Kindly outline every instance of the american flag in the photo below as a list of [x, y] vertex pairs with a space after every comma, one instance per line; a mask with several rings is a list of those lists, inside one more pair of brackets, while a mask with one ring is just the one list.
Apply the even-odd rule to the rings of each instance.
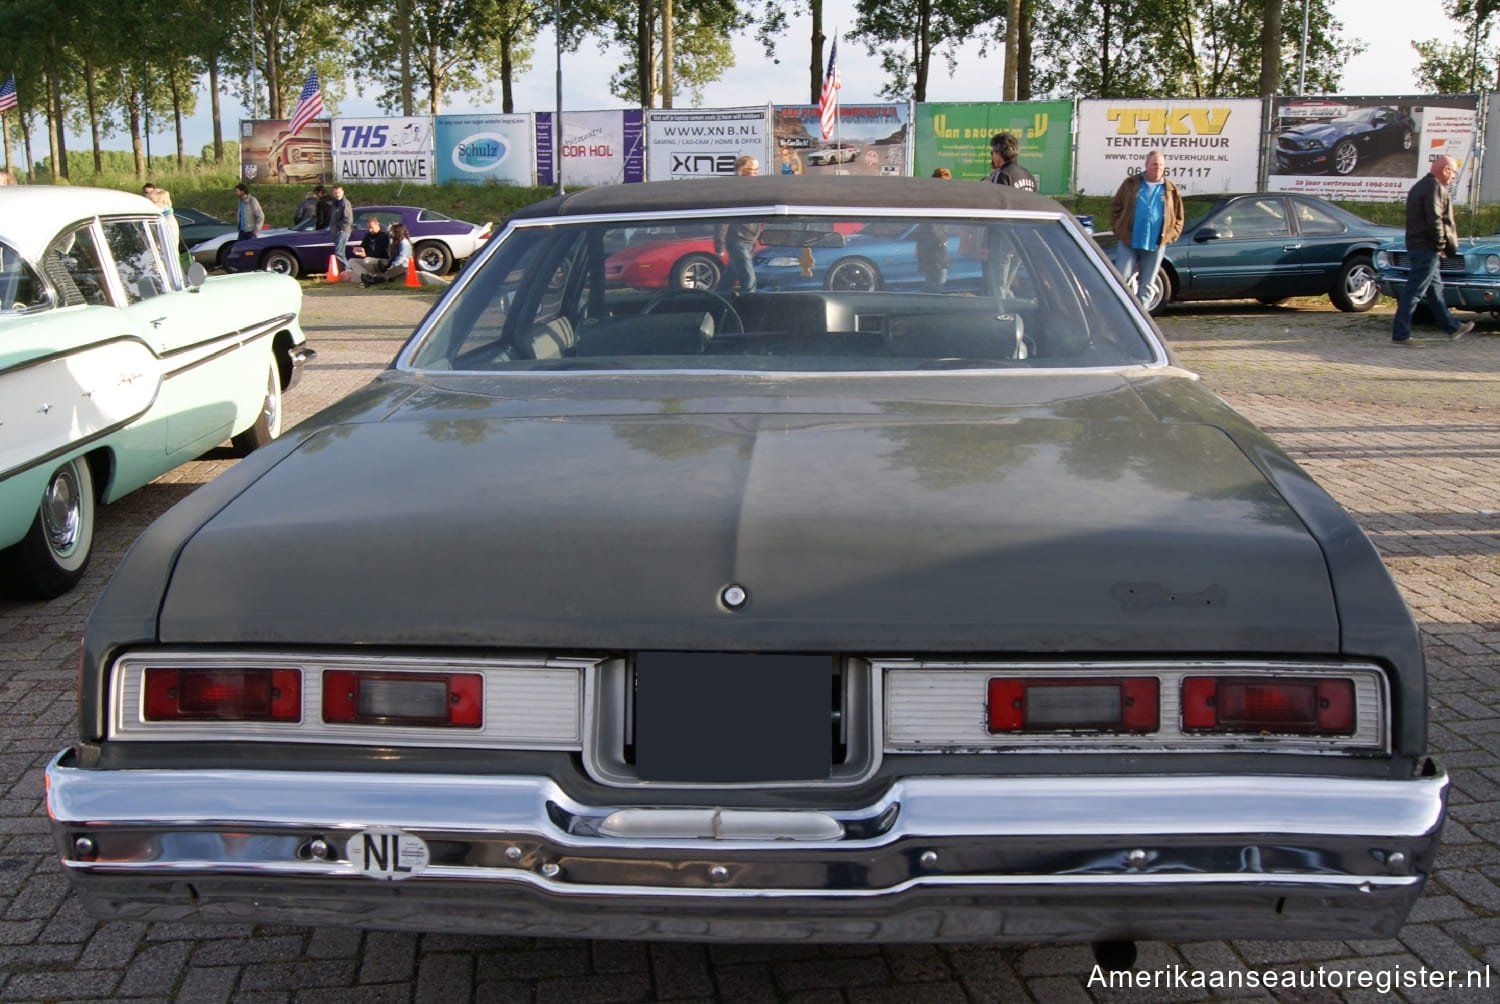
[[307, 124], [323, 112], [323, 106], [316, 71], [312, 70], [309, 74], [291, 116], [288, 137], [294, 136]]
[[827, 69], [823, 82], [819, 104], [821, 135], [823, 140], [827, 140], [833, 133], [838, 110], [837, 92], [841, 87], [841, 79], [837, 64], [837, 36], [834, 37]]
[[19, 103], [13, 74], [0, 86], [0, 112], [17, 108]]

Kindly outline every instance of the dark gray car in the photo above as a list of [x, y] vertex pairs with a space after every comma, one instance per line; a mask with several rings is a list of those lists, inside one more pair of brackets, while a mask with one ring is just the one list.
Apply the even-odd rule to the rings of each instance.
[[[1071, 215], [1050, 200], [998, 186], [895, 179], [763, 178], [620, 186], [577, 193], [524, 210], [453, 285], [380, 379], [259, 451], [172, 510], [137, 542], [89, 619], [83, 654], [80, 739], [48, 768], [50, 819], [68, 872], [95, 915], [686, 940], [1117, 941], [1155, 937], [1374, 938], [1396, 932], [1432, 867], [1448, 781], [1426, 754], [1424, 666], [1417, 631], [1377, 554], [1349, 516], [1261, 433], [1180, 367]], [[789, 254], [829, 245], [860, 225], [897, 218], [949, 231], [986, 264], [981, 292], [916, 292], [667, 290], [604, 284], [603, 261], [631, 227], [747, 228]]]

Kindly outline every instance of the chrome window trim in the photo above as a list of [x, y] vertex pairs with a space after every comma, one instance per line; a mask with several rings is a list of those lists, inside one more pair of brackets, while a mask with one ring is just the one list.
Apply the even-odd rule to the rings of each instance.
[[[933, 659], [877, 659], [872, 662], [879, 675], [885, 716], [882, 720], [882, 745], [885, 753], [1152, 753], [1258, 752], [1315, 755], [1391, 752], [1389, 680], [1379, 667], [1369, 662], [1334, 663], [1313, 661], [1179, 660], [977, 662]], [[1356, 729], [1354, 735], [1327, 738], [1292, 734], [1232, 736], [1183, 732], [1180, 722], [1180, 680], [1191, 675], [1348, 676], [1355, 680]], [[1156, 733], [1126, 734], [1092, 732], [996, 735], [989, 733], [984, 713], [987, 681], [995, 676], [1042, 677], [1061, 675], [1098, 676], [1155, 676], [1161, 680], [1161, 720]], [[926, 709], [913, 707], [913, 691], [931, 691]]]
[[[110, 669], [110, 740], [274, 742], [491, 749], [580, 750], [585, 729], [586, 710], [592, 705], [593, 668], [598, 660], [583, 658], [457, 658], [393, 655], [307, 655], [283, 651], [207, 653], [139, 650], [121, 655]], [[432, 727], [326, 723], [321, 720], [321, 675], [328, 670], [405, 673], [477, 673], [484, 677], [484, 718], [481, 728]], [[298, 669], [302, 674], [302, 718], [296, 723], [262, 722], [146, 722], [143, 715], [144, 671], [147, 667], [180, 668], [186, 666], [221, 668], [272, 667]], [[516, 714], [505, 714], [511, 702], [519, 709]], [[517, 695], [532, 697], [523, 703], [512, 701]], [[534, 699], [540, 690], [543, 713]]]
[[[477, 256], [459, 274], [435, 307], [424, 317], [392, 363], [392, 370], [426, 376], [460, 375], [470, 373], [526, 379], [557, 379], [556, 371], [522, 371], [499, 373], [488, 371], [426, 370], [414, 367], [410, 362], [455, 298], [461, 296], [489, 258], [516, 231], [602, 224], [660, 223], [681, 220], [751, 216], [853, 216], [913, 218], [913, 208], [804, 206], [776, 204], [753, 207], [630, 212], [526, 218], [512, 221], [487, 240]], [[1036, 210], [973, 210], [931, 208], [919, 209], [923, 218], [972, 222], [991, 219], [1057, 222], [1087, 256], [1101, 255], [1112, 273], [1107, 254], [1079, 227], [1066, 225], [1070, 214]], [[1007, 373], [1020, 374], [1154, 370], [1174, 368], [1165, 344], [1151, 322], [1141, 323], [1142, 317], [1137, 317], [1137, 327], [1156, 357], [1148, 363], [1019, 371], [1012, 368], [964, 370], [969, 374], [981, 374], [988, 378]], [[852, 377], [871, 375], [889, 378], [902, 371], [834, 373], [803, 371], [778, 371], [777, 375]], [[639, 375], [642, 371], [622, 370], [572, 371], [567, 376], [588, 380], [617, 379], [622, 373]], [[645, 375], [670, 375], [684, 372], [722, 374], [753, 377], [762, 375], [741, 370], [650, 370]], [[1114, 282], [1114, 294], [1134, 315], [1141, 312], [1119, 281]]]

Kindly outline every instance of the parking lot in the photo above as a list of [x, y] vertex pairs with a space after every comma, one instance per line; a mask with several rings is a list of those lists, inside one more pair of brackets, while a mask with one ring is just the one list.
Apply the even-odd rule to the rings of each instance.
[[[0, 602], [0, 1002], [57, 1000], [558, 1002], [654, 1000], [879, 1004], [985, 1001], [1189, 1001], [1219, 999], [1308, 1001], [1500, 1001], [1500, 321], [1481, 320], [1478, 332], [1455, 344], [1429, 335], [1420, 351], [1389, 348], [1390, 300], [1368, 314], [1339, 314], [1324, 298], [1271, 307], [1237, 303], [1179, 307], [1160, 322], [1182, 362], [1271, 435], [1355, 516], [1381, 551], [1423, 631], [1430, 680], [1431, 748], [1452, 774], [1450, 809], [1436, 874], [1400, 936], [1391, 940], [1288, 943], [1214, 940], [1141, 943], [1137, 970], [1154, 981], [1127, 989], [1103, 986], [1088, 946], [1006, 945], [797, 946], [660, 944], [362, 932], [354, 930], [94, 922], [71, 895], [49, 837], [42, 799], [42, 767], [74, 734], [77, 647], [85, 617], [120, 556], [151, 519], [235, 462], [227, 450], [213, 452], [102, 511], [94, 564], [77, 590], [49, 603]], [[319, 354], [286, 404], [290, 421], [297, 421], [361, 385], [382, 368], [434, 300], [432, 291], [308, 285], [303, 327]], [[1251, 971], [1294, 980], [1295, 989], [1215, 989]], [[1458, 987], [1434, 987], [1431, 971], [1457, 974]], [[1421, 983], [1383, 995], [1380, 987], [1404, 979]]]

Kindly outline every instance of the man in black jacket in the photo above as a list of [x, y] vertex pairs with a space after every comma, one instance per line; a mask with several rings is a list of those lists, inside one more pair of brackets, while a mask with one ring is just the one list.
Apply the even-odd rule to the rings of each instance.
[[1441, 255], [1454, 255], [1458, 252], [1457, 233], [1448, 187], [1457, 171], [1457, 162], [1453, 157], [1439, 156], [1433, 161], [1429, 172], [1410, 189], [1406, 205], [1406, 245], [1409, 265], [1407, 280], [1399, 296], [1393, 326], [1392, 344], [1401, 347], [1418, 347], [1411, 337], [1411, 321], [1416, 304], [1421, 300], [1427, 304], [1434, 320], [1451, 340], [1459, 339], [1475, 327], [1472, 321], [1460, 324], [1452, 317], [1445, 303], [1440, 273]]
[[1032, 192], [1038, 191], [1038, 183], [1034, 175], [1019, 163], [1020, 144], [1016, 136], [1008, 131], [994, 134], [991, 141], [992, 172], [988, 181]]

